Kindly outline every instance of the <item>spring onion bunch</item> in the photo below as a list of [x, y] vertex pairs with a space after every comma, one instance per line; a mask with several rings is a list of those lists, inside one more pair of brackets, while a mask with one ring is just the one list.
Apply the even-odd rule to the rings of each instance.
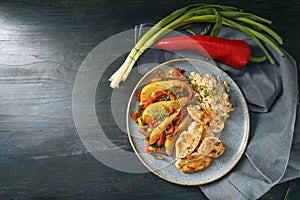
[[[120, 82], [126, 80], [131, 70], [135, 63], [144, 52], [160, 38], [168, 33], [172, 30], [181, 30], [186, 29], [186, 30], [200, 23], [208, 23], [213, 25], [210, 32], [210, 36], [217, 36], [223, 24], [224, 25], [237, 29], [243, 32], [251, 38], [261, 49], [272, 65], [275, 63], [274, 59], [262, 42], [268, 45], [277, 52], [280, 56], [284, 56], [284, 54], [279, 47], [278, 44], [283, 44], [283, 40], [278, 34], [268, 27], [272, 22], [269, 20], [253, 14], [244, 12], [240, 9], [232, 6], [207, 4], [193, 4], [176, 10], [161, 20], [145, 33], [141, 39], [137, 42], [130, 52], [122, 66], [110, 77], [109, 81], [111, 81], [110, 85], [113, 89], [119, 87]], [[201, 33], [203, 34], [207, 33], [207, 28]]]

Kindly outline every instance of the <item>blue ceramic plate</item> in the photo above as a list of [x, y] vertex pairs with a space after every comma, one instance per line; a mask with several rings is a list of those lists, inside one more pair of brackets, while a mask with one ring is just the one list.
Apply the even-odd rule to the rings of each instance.
[[[177, 59], [159, 65], [148, 72], [139, 82], [133, 91], [128, 104], [126, 119], [128, 136], [132, 146], [136, 154], [141, 161], [151, 172], [164, 179], [173, 183], [184, 185], [199, 185], [209, 183], [220, 178], [226, 174], [238, 163], [244, 152], [248, 141], [250, 124], [249, 119], [249, 114], [246, 102], [242, 93], [235, 82], [223, 71], [211, 64], [204, 61], [192, 59]], [[176, 67], [183, 68], [187, 74], [192, 71], [197, 71], [203, 74], [209, 73], [221, 78], [221, 80], [226, 81], [229, 85], [231, 89], [230, 96], [230, 100], [232, 104], [236, 105], [234, 111], [230, 113], [230, 117], [226, 122], [224, 130], [218, 135], [226, 148], [225, 152], [221, 157], [214, 159], [210, 165], [204, 170], [193, 173], [184, 173], [178, 170], [175, 166], [175, 149], [172, 156], [153, 154], [149, 154], [145, 153], [145, 145], [144, 136], [138, 132], [139, 126], [131, 119], [131, 113], [136, 110], [138, 103], [136, 98], [137, 94], [146, 83], [149, 78], [153, 77], [158, 69], [166, 71]]]

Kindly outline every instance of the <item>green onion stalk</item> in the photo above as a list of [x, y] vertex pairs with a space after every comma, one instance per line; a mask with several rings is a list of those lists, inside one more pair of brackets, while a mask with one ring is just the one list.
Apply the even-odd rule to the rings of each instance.
[[[191, 33], [190, 28], [201, 23], [209, 24], [209, 26], [205, 26], [202, 32], [204, 34], [208, 33], [210, 28], [211, 28], [210, 36], [218, 36], [220, 30], [223, 25], [231, 27], [240, 30], [250, 37], [262, 50], [270, 63], [274, 64], [275, 60], [266, 48], [263, 42], [271, 47], [279, 56], [284, 56], [284, 54], [279, 47], [283, 42], [282, 38], [277, 33], [267, 26], [273, 23], [269, 20], [253, 14], [244, 12], [241, 9], [230, 6], [209, 4], [193, 4], [176, 10], [166, 17], [161, 20], [146, 32], [143, 36], [135, 45], [130, 52], [122, 65], [109, 79], [111, 88], [115, 88], [119, 87], [120, 82], [126, 80], [132, 68], [141, 55], [160, 38], [173, 30], [185, 30], [189, 33]], [[257, 61], [260, 62], [265, 60], [263, 59], [253, 59], [253, 61]]]

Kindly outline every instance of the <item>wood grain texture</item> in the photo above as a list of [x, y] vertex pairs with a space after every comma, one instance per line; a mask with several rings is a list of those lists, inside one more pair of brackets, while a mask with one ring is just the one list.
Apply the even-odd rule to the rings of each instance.
[[[132, 28], [138, 24], [148, 22], [155, 22], [175, 9], [191, 3], [200, 2], [195, 0], [177, 1], [142, 0], [138, 1], [120, 0], [60, 0], [25, 1], [17, 0], [1, 0], [0, 5], [0, 199], [155, 199], [206, 199], [198, 187], [185, 187], [171, 184], [150, 173], [140, 174], [132, 174], [120, 172], [105, 166], [92, 157], [82, 144], [78, 136], [72, 116], [72, 91], [74, 81], [77, 71], [84, 59], [93, 48], [110, 36]], [[298, 38], [300, 29], [299, 17], [300, 5], [296, 0], [287, 1], [281, 0], [274, 0], [271, 4], [266, 1], [246, 1], [242, 3], [237, 0], [230, 0], [225, 3], [240, 7], [250, 12], [262, 15], [272, 20], [274, 29], [283, 36], [285, 42], [284, 48], [293, 55], [296, 61], [300, 63], [300, 43]], [[300, 179], [277, 185], [261, 199], [283, 199], [290, 186], [290, 191], [286, 199], [294, 199], [299, 198], [299, 189]], [[116, 134], [110, 138], [114, 143], [123, 148], [130, 149], [130, 145], [123, 133], [120, 137]], [[96, 103], [100, 104], [104, 100], [96, 97]], [[208, 2], [222, 4], [222, 1], [215, 0]]]

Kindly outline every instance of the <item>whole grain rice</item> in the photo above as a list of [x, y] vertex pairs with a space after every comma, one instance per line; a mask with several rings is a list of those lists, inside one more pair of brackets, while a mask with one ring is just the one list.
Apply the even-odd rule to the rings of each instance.
[[214, 111], [216, 114], [220, 116], [226, 120], [229, 116], [229, 112], [233, 111], [233, 107], [231, 103], [230, 104], [229, 96], [230, 88], [226, 82], [222, 82], [219, 77], [217, 79], [214, 75], [210, 74], [206, 74], [204, 75], [200, 73], [195, 72], [191, 72], [189, 79], [194, 89], [198, 96], [201, 107], [207, 107]]

